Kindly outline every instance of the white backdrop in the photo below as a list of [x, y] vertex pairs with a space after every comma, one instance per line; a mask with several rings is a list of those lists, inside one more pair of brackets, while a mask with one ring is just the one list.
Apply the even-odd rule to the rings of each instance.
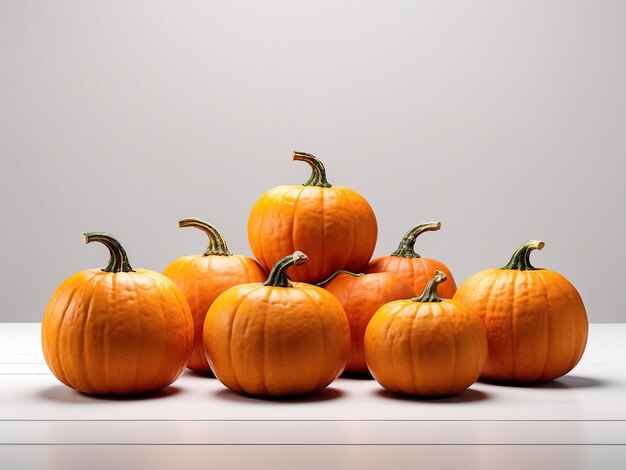
[[289, 2], [0, 0], [0, 181], [2, 321], [40, 321], [44, 305], [58, 284], [75, 271], [107, 264], [105, 248], [81, 244], [84, 230], [110, 230], [124, 243], [133, 266], [162, 270], [174, 257], [205, 250], [205, 239], [193, 229], [178, 230], [177, 219], [195, 215], [214, 223], [224, 233], [233, 252], [249, 253], [246, 235], [247, 214], [258, 196], [273, 185], [303, 183], [309, 175], [307, 165], [291, 161], [292, 149], [314, 153], [325, 162], [330, 182], [359, 190], [371, 203], [379, 220], [378, 256], [393, 251], [404, 232], [421, 221], [442, 220], [442, 230], [419, 239], [416, 251], [448, 263], [459, 282], [480, 269], [504, 265], [514, 250], [530, 237], [545, 240], [546, 248], [533, 256], [534, 265], [559, 270], [580, 289], [591, 321], [624, 321], [623, 302], [626, 226], [624, 215], [626, 135], [626, 1], [331, 1]]

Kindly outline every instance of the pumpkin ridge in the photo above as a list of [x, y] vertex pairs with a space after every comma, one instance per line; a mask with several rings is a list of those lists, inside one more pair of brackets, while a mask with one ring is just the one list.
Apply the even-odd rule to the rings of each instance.
[[442, 302], [440, 304], [443, 310], [446, 314], [446, 321], [448, 321], [451, 326], [452, 334], [452, 346], [453, 364], [452, 373], [449, 384], [448, 389], [448, 394], [455, 389], [455, 384], [457, 377], [457, 372], [458, 366], [457, 355], [458, 347], [457, 342], [458, 338], [457, 329], [457, 323], [449, 318], [454, 316], [452, 311], [451, 313], [448, 308], [449, 304]]
[[[546, 350], [544, 355], [543, 365], [540, 371], [539, 378], [540, 381], [544, 376], [548, 365], [548, 361], [550, 354], [550, 345], [552, 344], [551, 337], [552, 333], [551, 322], [551, 317], [548, 311], [544, 310], [545, 323], [546, 345]], [[546, 297], [547, 303], [550, 306], [550, 300], [549, 289], [543, 275], [539, 274], [537, 276], [541, 281], [541, 285]]]
[[[417, 312], [420, 308], [416, 306], [416, 312], [411, 322], [411, 325], [409, 329], [409, 346], [411, 350], [415, 350], [414, 346], [415, 338], [415, 328], [417, 323]], [[411, 384], [416, 384], [418, 380], [421, 382], [421, 378], [416, 372], [416, 361], [418, 358], [414, 357], [410, 368], [411, 378]], [[411, 392], [415, 394], [416, 390], [414, 386]], [[394, 368], [394, 374], [398, 374], [397, 373]]]
[[[327, 357], [326, 348], [327, 343], [326, 330], [326, 326], [321, 316], [317, 316], [320, 326], [320, 330], [322, 335], [323, 343], [322, 355], [324, 359], [322, 364], [326, 363], [326, 355]], [[319, 379], [315, 388], [315, 389], [319, 389], [323, 383], [328, 379], [321, 374], [318, 374], [320, 378]], [[304, 294], [310, 299], [313, 304], [317, 303], [316, 299], [312, 296], [308, 289], [303, 289]]]
[[56, 353], [57, 363], [57, 367], [60, 368], [62, 374], [65, 378], [67, 384], [76, 390], [76, 386], [70, 380], [67, 373], [63, 367], [63, 360], [58, 360], [63, 356], [60, 331], [65, 330], [63, 326], [66, 320], [68, 308], [72, 303], [75, 297], [78, 290], [77, 286], [72, 286], [72, 292], [63, 310], [62, 316], [60, 321], [58, 324], [58, 328], [56, 332], [57, 354]]
[[[353, 258], [354, 251], [356, 247], [358, 234], [356, 233], [355, 224], [355, 217], [354, 215], [356, 211], [350, 213], [351, 224], [352, 232], [352, 242], [350, 245], [350, 251], [346, 253], [345, 260], [342, 264], [343, 267], [347, 267], [350, 263]], [[339, 193], [339, 197], [346, 198], [346, 192], [343, 187], [336, 187], [337, 192]], [[351, 194], [349, 194], [348, 198], [353, 199]], [[359, 269], [355, 268], [349, 267], [352, 269]]]
[[[300, 201], [300, 198], [305, 189], [302, 188], [298, 188], [297, 193], [293, 201], [293, 209], [292, 216], [289, 218], [291, 226], [291, 235], [290, 239], [291, 245], [291, 253], [295, 252], [297, 249], [295, 245], [296, 223], [297, 219], [296, 214], [298, 210], [298, 205]], [[308, 263], [304, 263], [306, 264], [300, 267], [300, 268], [308, 273], [309, 273], [309, 268]], [[283, 198], [280, 202], [280, 205], [283, 206]], [[302, 276], [298, 276], [299, 279]], [[271, 270], [271, 267], [268, 269]]]
[[[93, 386], [90, 382], [88, 376], [89, 366], [84, 362], [87, 355], [87, 347], [86, 343], [87, 339], [87, 335], [84, 335], [80, 340], [80, 348], [81, 352], [80, 356], [80, 361], [73, 361], [73, 369], [80, 369], [79, 373], [84, 386], [85, 384], [91, 393], [93, 390]], [[81, 288], [80, 295], [80, 307], [86, 303], [85, 294], [89, 291]], [[82, 332], [85, 331], [87, 316], [83, 314], [80, 328]], [[90, 287], [94, 286], [98, 281], [98, 277], [88, 279]], [[72, 331], [76, 330], [72, 327]], [[90, 296], [89, 300], [91, 300]]]
[[[93, 286], [90, 290], [90, 295], [86, 315], [84, 315], [84, 321], [82, 329], [84, 331], [88, 331], [89, 321], [91, 315], [93, 303], [93, 299], [101, 284], [106, 275], [96, 276]], [[91, 335], [86, 335], [83, 339], [83, 355], [82, 357], [84, 368], [82, 372], [86, 384], [93, 392], [95, 389], [89, 375], [91, 368], [84, 361], [89, 355], [85, 354], [85, 349], [89, 349], [87, 346], [87, 339]]]
[[234, 346], [233, 337], [236, 329], [235, 324], [239, 316], [239, 312], [242, 306], [253, 292], [258, 291], [262, 286], [258, 288], [248, 292], [246, 294], [241, 300], [237, 299], [238, 302], [232, 315], [232, 321], [230, 321], [230, 329], [228, 342], [229, 350], [228, 354], [232, 372], [232, 377], [235, 382], [235, 387], [240, 391], [246, 392], [237, 373], [238, 365], [235, 365], [233, 359], [236, 355], [234, 353]]
[[[49, 340], [44, 337], [44, 331], [47, 331], [47, 325], [52, 321], [50, 318], [50, 312], [56, 311], [56, 306], [61, 296], [55, 293], [54, 303], [48, 308], [46, 310], [47, 315], [44, 316], [44, 320], [42, 325], [42, 342], [44, 345], [44, 358], [53, 357], [60, 358], [60, 340], [58, 331], [55, 332], [56, 353], [52, 357], [50, 354]], [[60, 376], [61, 381], [71, 386], [68, 380], [62, 365], [62, 361], [57, 361], [51, 369], [56, 369]], [[77, 289], [73, 288], [68, 302], [62, 310], [61, 317], [58, 322], [58, 330], [62, 329], [62, 326], [67, 312], [67, 308]], [[45, 323], [46, 328], [43, 327]]]
[[[169, 337], [168, 332], [174, 331], [174, 325], [172, 325], [171, 319], [164, 307], [166, 304], [160, 300], [159, 305], [160, 315], [162, 323], [162, 333], [165, 338]], [[166, 383], [164, 384], [155, 381], [151, 381], [153, 384], [151, 388], [156, 388], [160, 386], [168, 386], [172, 381], [172, 372], [173, 368], [166, 364], [160, 363], [159, 366], [159, 377], [167, 377]], [[167, 305], [171, 304], [174, 300], [179, 303], [181, 299], [173, 292], [168, 292], [165, 294], [173, 300], [168, 299]], [[178, 376], [185, 369], [189, 356], [185, 362], [175, 370], [174, 378]], [[158, 284], [161, 280], [151, 275], [148, 277], [152, 281], [153, 285]], [[179, 325], [174, 333], [180, 336]], [[166, 341], [169, 350], [173, 349], [169, 341]], [[152, 285], [151, 288], [155, 288]], [[138, 360], [138, 366], [140, 363]]]
[[[500, 280], [500, 276], [502, 273], [506, 273], [505, 271], [500, 272], [494, 272], [495, 280], [492, 282], [487, 295], [482, 298], [486, 300], [484, 309], [485, 313], [485, 322], [489, 315], [497, 314], [496, 310], [490, 308], [494, 299], [493, 293], [497, 285]], [[491, 272], [488, 272], [487, 275], [491, 275]]]
[[[146, 342], [143, 334], [139, 334], [134, 340], [134, 344], [138, 344], [140, 347], [133, 347], [133, 357], [131, 357], [127, 360], [133, 365], [133, 371], [132, 376], [135, 381], [141, 376], [140, 366], [142, 363], [142, 359], [139, 354]], [[142, 307], [141, 302], [136, 302], [133, 297], [132, 308], [130, 312], [125, 312], [126, 314], [130, 313], [128, 320], [134, 322], [133, 331], [141, 331], [140, 327], [141, 323], [140, 320]], [[147, 287], [142, 284], [137, 283], [136, 279], [129, 277], [128, 282], [131, 285], [125, 288], [125, 294], [131, 295], [130, 292], [134, 292], [138, 285], [140, 289]], [[159, 302], [159, 314], [158, 316], [161, 323], [164, 319], [162, 302]], [[113, 282], [120, 280], [115, 278], [115, 276], [112, 276]], [[117, 292], [118, 290], [112, 287], [111, 292]], [[159, 330], [163, 330], [165, 325], [161, 325]], [[128, 299], [124, 302], [128, 304]]]
[[[397, 377], [402, 377], [402, 374], [398, 375], [398, 367], [397, 358], [399, 355], [393, 353], [396, 347], [396, 343], [398, 340], [397, 336], [394, 336], [392, 342], [392, 353], [390, 356], [391, 367], [393, 372], [393, 377], [392, 384], [394, 389], [398, 390], [402, 388], [398, 381]], [[388, 337], [390, 333], [393, 335], [397, 327], [395, 324], [404, 320], [402, 316], [397, 315], [398, 311], [403, 310], [399, 304], [396, 310], [396, 314], [388, 324], [387, 333]], [[413, 309], [411, 323], [415, 322], [417, 316], [418, 306]]]
[[[565, 288], [566, 284], [562, 282], [554, 282], [551, 284], [557, 284], [563, 298], [567, 299], [568, 311], [569, 312], [573, 311], [572, 306], [572, 301], [571, 296], [569, 291]], [[572, 365], [572, 361], [576, 358], [578, 348], [573, 347], [571, 353], [571, 358], [568, 364], [570, 371], [576, 363], [577, 363], [579, 359]], [[572, 322], [572, 328], [576, 334], [577, 322]], [[550, 270], [550, 276], [555, 277], [556, 272]], [[575, 333], [574, 335], [576, 338], [577, 336]], [[570, 282], [566, 280], [568, 283]]]
[[[265, 250], [265, 244], [261, 244], [259, 245], [261, 256], [261, 263], [265, 270], [268, 270], [269, 263], [267, 257]], [[260, 232], [260, 227], [264, 226], [268, 211], [267, 212], [267, 208], [264, 207], [261, 214], [259, 226], [259, 230]], [[286, 190], [281, 197], [281, 201], [285, 196]]]
[[522, 279], [521, 276], [517, 276], [515, 271], [513, 276], [513, 282], [507, 281], [507, 285], [511, 291], [507, 293], [507, 297], [510, 298], [515, 299], [511, 306], [511, 311], [509, 329], [510, 341], [509, 341], [511, 352], [511, 380], [516, 380], [517, 373], [516, 372], [516, 368], [517, 348], [515, 334], [516, 330], [516, 320], [517, 316], [516, 313], [518, 302], [518, 298], [515, 292], [519, 290], [517, 286], [518, 282], [518, 279]]
[[263, 348], [262, 367], [261, 382], [262, 386], [263, 394], [269, 394], [269, 387], [266, 380], [267, 372], [268, 342], [267, 338], [268, 330], [267, 326], [268, 314], [268, 307], [270, 304], [270, 300], [272, 291], [271, 287], [266, 294], [263, 304], [265, 308], [264, 315], [263, 338]]

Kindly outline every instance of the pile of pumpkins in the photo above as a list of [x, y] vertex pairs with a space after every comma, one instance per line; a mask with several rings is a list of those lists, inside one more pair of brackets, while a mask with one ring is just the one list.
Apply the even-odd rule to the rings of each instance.
[[557, 272], [532, 267], [529, 258], [532, 251], [543, 249], [544, 243], [533, 239], [522, 245], [503, 268], [483, 270], [467, 279], [457, 290], [451, 271], [439, 261], [421, 257], [414, 250], [415, 239], [424, 232], [440, 230], [438, 221], [417, 225], [403, 237], [396, 252], [370, 262], [377, 241], [377, 221], [369, 203], [353, 189], [329, 185], [323, 163], [312, 155], [294, 151], [293, 159], [310, 164], [313, 174], [304, 185], [275, 187], [261, 196], [251, 211], [248, 226], [249, 243], [256, 258], [231, 254], [222, 235], [211, 224], [195, 218], [180, 220], [179, 227], [193, 227], [204, 232], [210, 241], [204, 254], [177, 258], [162, 273], [132, 268], [122, 245], [108, 232], [86, 232], [85, 243], [100, 242], [108, 248], [111, 257], [106, 268], [80, 271], [64, 281], [54, 293], [43, 315], [42, 344], [45, 360], [55, 376], [67, 386], [88, 394], [120, 395], [146, 393], [162, 389], [172, 383], [186, 368], [213, 374], [228, 388], [245, 395], [282, 397], [309, 394], [324, 389], [343, 372], [370, 375], [391, 392], [421, 396], [445, 396], [462, 392], [480, 377], [494, 381], [528, 383], [548, 381], [564, 375], [578, 363], [586, 346], [588, 325], [584, 304], [574, 286]]

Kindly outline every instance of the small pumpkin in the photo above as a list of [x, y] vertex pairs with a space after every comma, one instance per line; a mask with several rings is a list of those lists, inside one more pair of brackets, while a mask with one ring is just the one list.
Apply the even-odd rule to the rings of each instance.
[[252, 395], [277, 397], [303, 395], [322, 390], [337, 378], [345, 367], [350, 345], [350, 332], [346, 314], [338, 300], [330, 293], [319, 287], [303, 283], [290, 283], [286, 274], [287, 269], [295, 265], [300, 265], [307, 261], [307, 255], [297, 251], [277, 262], [265, 283], [251, 283], [232, 287], [219, 296], [210, 307], [204, 325], [204, 345], [208, 361], [215, 375], [226, 387], [237, 392]]
[[173, 282], [162, 274], [150, 270], [132, 269], [122, 245], [108, 232], [89, 232], [84, 235], [86, 243], [95, 242], [103, 243], [111, 253], [107, 268], [83, 270], [69, 277], [56, 289], [45, 310], [42, 325], [42, 346], [45, 359], [53, 374], [67, 386], [88, 394], [121, 395], [145, 393], [161, 389], [169, 385], [183, 372], [193, 346], [193, 322], [188, 304], [183, 294]]
[[290, 279], [311, 283], [319, 283], [338, 270], [360, 271], [368, 262], [373, 254], [377, 237], [377, 224], [375, 215], [369, 204], [359, 193], [346, 187], [334, 186], [328, 183], [324, 166], [315, 156], [300, 152], [293, 152], [293, 160], [308, 162], [312, 169], [311, 177], [303, 185], [278, 186], [268, 191], [260, 197], [253, 207], [248, 220], [248, 237], [252, 251], [267, 272], [279, 260], [293, 252], [296, 247], [311, 256], [309, 262], [290, 271]]
[[529, 383], [550, 381], [567, 373], [578, 363], [583, 354], [587, 342], [588, 322], [585, 307], [577, 290], [564, 276], [552, 270], [534, 268], [529, 261], [532, 250], [542, 250], [544, 242], [531, 239], [519, 248], [504, 267], [484, 270], [475, 274], [462, 283], [454, 298], [467, 304], [480, 315], [486, 329], [489, 346], [489, 356], [482, 377], [497, 381]]
[[399, 275], [409, 282], [416, 292], [422, 292], [432, 275], [433, 271], [437, 270], [445, 273], [448, 281], [440, 286], [439, 294], [445, 298], [452, 298], [456, 290], [456, 285], [451, 272], [442, 262], [428, 258], [424, 258], [414, 251], [414, 247], [417, 237], [427, 231], [438, 231], [441, 227], [441, 222], [427, 222], [416, 226], [407, 232], [400, 242], [399, 246], [391, 255], [380, 257], [370, 262], [364, 271], [368, 273], [381, 272], [391, 272]]
[[204, 232], [209, 237], [209, 244], [204, 254], [183, 256], [175, 260], [166, 267], [164, 274], [172, 280], [183, 292], [190, 306], [194, 322], [194, 346], [192, 354], [186, 367], [197, 371], [208, 372], [210, 368], [205, 356], [203, 344], [203, 326], [207, 311], [217, 296], [229, 288], [235, 285], [253, 282], [261, 282], [266, 279], [266, 274], [258, 263], [250, 257], [242, 255], [234, 255], [229, 251], [225, 240], [218, 230], [210, 224], [197, 218], [187, 218], [179, 221], [179, 227], [194, 227]]
[[366, 361], [373, 376], [385, 389], [396, 393], [425, 396], [446, 396], [456, 394], [468, 388], [479, 377], [487, 357], [487, 341], [485, 331], [479, 317], [465, 304], [456, 300], [442, 299], [437, 292], [437, 286], [446, 280], [446, 274], [435, 270], [435, 277], [429, 281], [421, 296], [408, 300], [399, 300], [385, 304], [374, 314], [367, 327], [364, 341]]
[[398, 275], [391, 273], [354, 274], [346, 271], [340, 271], [323, 287], [338, 298], [345, 310], [350, 324], [351, 342], [351, 349], [345, 369], [346, 373], [365, 374], [369, 372], [366, 364], [363, 346], [364, 334], [368, 323], [378, 308], [387, 303], [396, 300], [412, 298], [415, 294], [412, 287]]

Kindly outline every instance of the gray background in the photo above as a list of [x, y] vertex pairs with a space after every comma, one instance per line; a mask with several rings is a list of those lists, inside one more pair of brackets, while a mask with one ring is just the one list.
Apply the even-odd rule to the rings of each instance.
[[355, 188], [371, 202], [379, 221], [378, 255], [389, 254], [407, 229], [423, 220], [442, 220], [442, 231], [423, 235], [417, 251], [448, 263], [458, 281], [483, 268], [503, 265], [519, 244], [532, 237], [546, 240], [546, 248], [533, 256], [534, 264], [560, 271], [579, 288], [593, 322], [624, 321], [625, 220], [624, 159], [626, 152], [626, 1], [587, 1], [235, 2], [197, 1], [0, 1], [0, 181], [2, 321], [39, 322], [45, 305], [58, 283], [77, 270], [106, 265], [107, 253], [103, 247], [82, 245], [82, 232], [97, 229], [110, 230], [123, 242], [134, 266], [162, 270], [172, 258], [203, 251], [206, 240], [192, 229], [177, 229], [178, 218], [199, 215], [221, 228], [234, 252], [250, 253], [246, 235], [247, 214], [257, 197], [274, 185], [303, 183], [308, 177], [307, 165], [290, 161], [293, 148], [314, 153], [325, 162], [331, 183]]

